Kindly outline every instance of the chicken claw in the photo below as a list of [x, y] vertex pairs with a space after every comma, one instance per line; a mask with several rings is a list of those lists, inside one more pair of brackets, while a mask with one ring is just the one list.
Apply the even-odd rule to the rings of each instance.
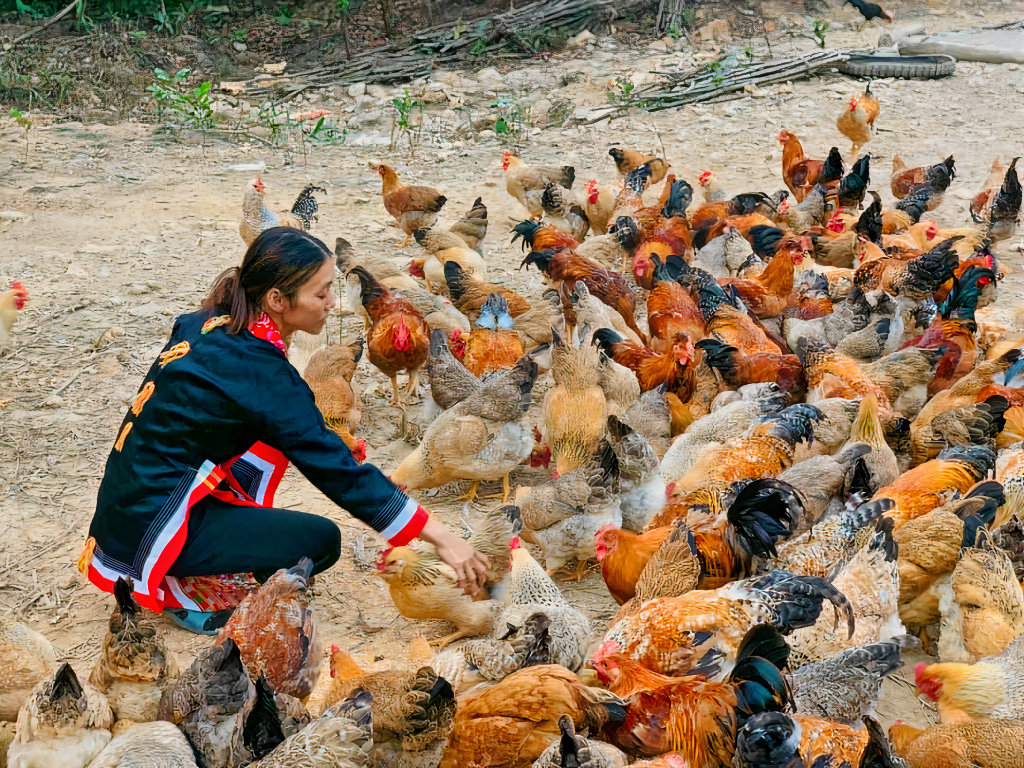
[[428, 641], [430, 645], [437, 645], [439, 651], [451, 643], [466, 637], [474, 636], [474, 632], [465, 630], [461, 630], [444, 637]]
[[461, 496], [457, 497], [456, 501], [457, 500], [465, 500], [471, 502], [475, 500], [480, 485], [480, 481], [474, 481], [473, 485], [467, 493]]

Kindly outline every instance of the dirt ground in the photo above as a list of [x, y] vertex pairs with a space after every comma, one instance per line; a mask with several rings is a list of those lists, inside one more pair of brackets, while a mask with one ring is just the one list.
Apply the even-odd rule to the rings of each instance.
[[[509, 232], [525, 213], [506, 193], [499, 159], [505, 147], [494, 138], [462, 145], [442, 141], [412, 157], [379, 147], [323, 147], [286, 165], [281, 151], [208, 142], [205, 148], [138, 123], [105, 125], [55, 124], [33, 130], [27, 162], [22, 131], [8, 122], [0, 126], [0, 211], [20, 212], [25, 218], [0, 217], [0, 286], [17, 279], [27, 286], [32, 300], [13, 330], [13, 346], [0, 360], [0, 610], [49, 636], [80, 673], [87, 673], [100, 646], [113, 600], [84, 581], [74, 565], [85, 539], [104, 463], [127, 405], [178, 314], [195, 308], [217, 273], [239, 261], [244, 249], [237, 232], [243, 188], [261, 163], [271, 206], [286, 209], [306, 182], [328, 186], [314, 233], [330, 244], [339, 235], [405, 266], [419, 247], [397, 248], [402, 238], [380, 203], [379, 180], [366, 161], [392, 163], [405, 181], [437, 185], [449, 198], [444, 215], [454, 221], [481, 195], [491, 214], [486, 244], [490, 280], [533, 294], [541, 286], [537, 273], [516, 271], [521, 255]], [[610, 126], [544, 130], [531, 137], [524, 159], [575, 165], [579, 181], [615, 179], [607, 148], [613, 141], [653, 149], [655, 126], [674, 165], [692, 184], [703, 169], [712, 168], [729, 190], [771, 192], [781, 187], [778, 130], [785, 126], [799, 135], [809, 156], [824, 157], [832, 144], [849, 154], [849, 145], [833, 125], [838, 106], [859, 84], [832, 72], [822, 79], [793, 83], [792, 93], [615, 120]], [[877, 137], [871, 142], [873, 187], [891, 204], [887, 181], [892, 155], [898, 151], [910, 165], [929, 165], [953, 153], [958, 175], [935, 218], [944, 226], [968, 226], [967, 206], [997, 154], [1005, 161], [1022, 153], [1020, 127], [1024, 122], [1024, 76], [1014, 67], [960, 63], [956, 76], [938, 81], [877, 81], [873, 86], [882, 106]], [[343, 561], [318, 581], [316, 603], [324, 639], [354, 653], [368, 667], [404, 664], [413, 634], [436, 638], [450, 631], [442, 622], [413, 622], [398, 616], [371, 562], [381, 540], [334, 506], [293, 470], [288, 473], [277, 502], [332, 518], [344, 531]], [[413, 446], [415, 438], [401, 439], [387, 380], [364, 359], [356, 379], [363, 392], [362, 436], [369, 446], [369, 459], [389, 472]], [[592, 76], [565, 91], [580, 107], [602, 104], [608, 78], [666, 65], [672, 55], [650, 49], [624, 50], [602, 42], [585, 58], [570, 62]], [[499, 504], [500, 483], [484, 486], [484, 499], [471, 505], [454, 501], [454, 487], [414, 495], [457, 529]], [[616, 610], [595, 568], [579, 583], [561, 582], [571, 599], [602, 627]], [[933, 712], [915, 698], [912, 682], [888, 682], [880, 713], [886, 721], [929, 722]], [[1002, 242], [998, 257], [1014, 271], [1001, 287], [1004, 306], [1016, 305], [1021, 292], [1019, 241]], [[171, 648], [185, 666], [209, 640], [187, 634], [164, 621]], [[343, 300], [324, 340], [352, 337], [361, 327]], [[862, 46], [877, 38], [878, 29], [856, 32], [848, 26], [830, 38], [830, 45]], [[526, 74], [559, 76], [568, 60], [559, 56], [521, 68]], [[938, 27], [971, 26], [980, 20], [964, 14], [931, 18]], [[524, 468], [513, 474], [513, 484], [539, 484], [546, 472]], [[419, 402], [408, 410], [413, 434], [427, 427]], [[547, 381], [534, 394], [536, 420]], [[986, 22], [1003, 18], [990, 10]]]

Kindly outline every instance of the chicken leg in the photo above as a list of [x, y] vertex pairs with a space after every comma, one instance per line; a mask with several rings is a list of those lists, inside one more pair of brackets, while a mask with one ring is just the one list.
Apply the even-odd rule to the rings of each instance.
[[414, 398], [418, 396], [419, 380], [419, 369], [415, 369], [409, 373], [409, 379], [406, 392], [406, 395]]
[[404, 409], [404, 404], [400, 397], [397, 379], [397, 374], [391, 377], [393, 392], [393, 399], [391, 405]]
[[472, 486], [469, 491], [465, 494], [461, 496], [457, 497], [457, 500], [465, 500], [471, 502], [476, 498], [478, 489], [480, 485], [480, 481], [474, 481]]
[[439, 651], [453, 642], [466, 637], [470, 637], [474, 636], [474, 632], [467, 630], [459, 630], [451, 634], [442, 638], [428, 641], [430, 645], [437, 645]]

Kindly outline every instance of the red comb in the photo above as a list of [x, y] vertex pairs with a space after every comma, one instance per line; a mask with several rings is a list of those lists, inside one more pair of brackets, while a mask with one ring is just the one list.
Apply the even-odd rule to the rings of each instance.
[[333, 644], [331, 646], [331, 654], [335, 654], [340, 652], [340, 648], [337, 645]]
[[510, 551], [521, 548], [521, 544], [520, 540], [518, 536], [513, 536], [510, 542]]

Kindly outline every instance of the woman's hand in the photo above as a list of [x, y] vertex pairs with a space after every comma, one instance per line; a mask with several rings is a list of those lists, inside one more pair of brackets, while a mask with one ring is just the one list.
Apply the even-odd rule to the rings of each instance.
[[466, 541], [431, 517], [420, 533], [419, 538], [434, 545], [439, 557], [455, 571], [457, 579], [456, 588], [474, 597], [483, 588], [486, 575], [490, 565], [488, 558], [476, 550]]

